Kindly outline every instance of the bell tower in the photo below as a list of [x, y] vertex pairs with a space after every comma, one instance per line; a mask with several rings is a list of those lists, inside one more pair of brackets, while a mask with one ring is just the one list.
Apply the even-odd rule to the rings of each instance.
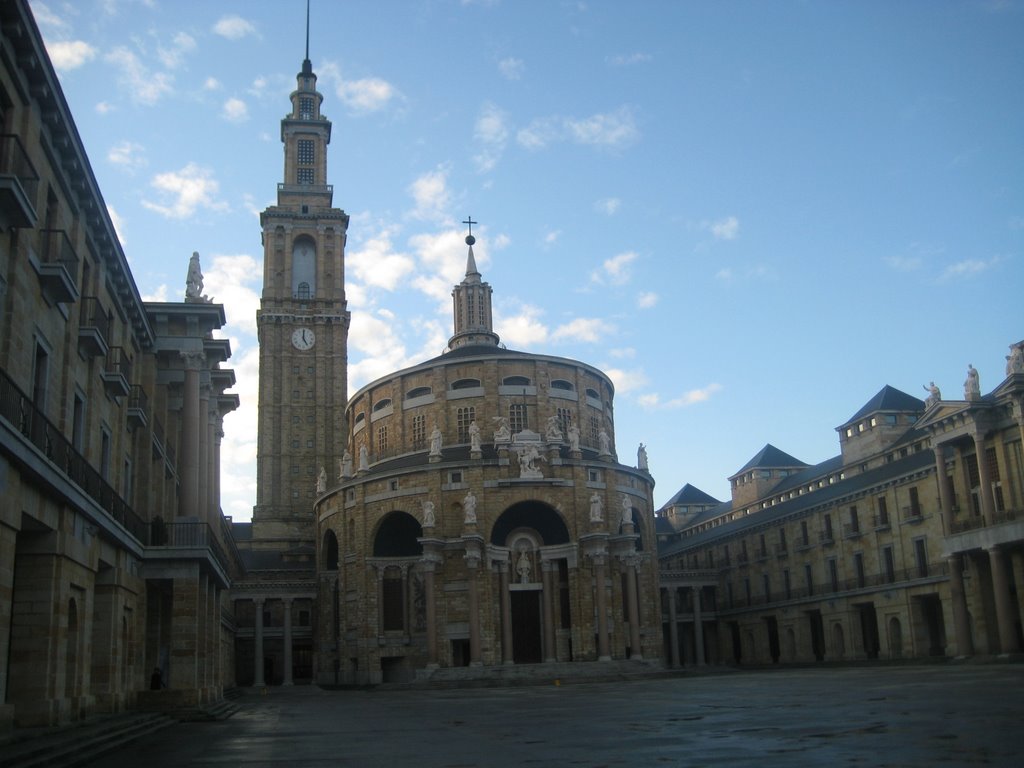
[[321, 467], [333, 478], [338, 471], [347, 397], [347, 337], [350, 319], [344, 289], [344, 261], [348, 216], [333, 204], [333, 187], [327, 183], [327, 152], [333, 124], [321, 113], [322, 99], [309, 57], [309, 24], [307, 15], [306, 52], [280, 133], [284, 149], [283, 179], [277, 186], [277, 203], [260, 214], [264, 255], [263, 288], [257, 318], [259, 341], [259, 377], [257, 471], [257, 499], [253, 515], [253, 548], [284, 550], [315, 543], [313, 508]]

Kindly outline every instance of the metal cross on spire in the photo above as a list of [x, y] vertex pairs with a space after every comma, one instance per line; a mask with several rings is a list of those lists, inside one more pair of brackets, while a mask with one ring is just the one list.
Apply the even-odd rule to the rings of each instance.
[[470, 215], [467, 219], [461, 222], [468, 225], [469, 229], [469, 233], [465, 239], [466, 243], [471, 246], [475, 243], [475, 239], [472, 233], [472, 225], [480, 222], [473, 221]]

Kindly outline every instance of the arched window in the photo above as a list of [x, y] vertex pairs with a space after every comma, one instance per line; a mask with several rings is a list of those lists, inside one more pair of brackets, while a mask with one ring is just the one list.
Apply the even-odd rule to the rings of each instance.
[[598, 392], [591, 388], [586, 388], [586, 396], [592, 398], [596, 400], [600, 400], [600, 396]]
[[[313, 240], [307, 237], [302, 237], [295, 241], [292, 253], [292, 289], [294, 298], [310, 298], [315, 293], [316, 279], [316, 249]], [[299, 293], [304, 292], [304, 297]]]
[[322, 552], [322, 568], [327, 571], [337, 571], [339, 564], [339, 550], [337, 538], [333, 531], [329, 530], [324, 533]]
[[362, 423], [365, 419], [365, 412], [360, 412], [355, 415], [354, 423], [358, 425], [358, 424]]
[[574, 385], [570, 382], [565, 380], [559, 379], [552, 379], [549, 386], [553, 389], [559, 390], [574, 391]]
[[531, 382], [529, 378], [524, 376], [510, 376], [504, 378], [502, 382], [504, 386], [529, 386]]
[[377, 402], [373, 404], [372, 411], [377, 412], [392, 406], [392, 401], [389, 397], [388, 399], [384, 399]]
[[464, 379], [459, 379], [451, 384], [451, 389], [456, 390], [476, 388], [480, 387], [481, 383], [479, 379], [466, 378]]
[[430, 395], [432, 392], [431, 387], [427, 386], [417, 387], [407, 392], [404, 398], [408, 400]]

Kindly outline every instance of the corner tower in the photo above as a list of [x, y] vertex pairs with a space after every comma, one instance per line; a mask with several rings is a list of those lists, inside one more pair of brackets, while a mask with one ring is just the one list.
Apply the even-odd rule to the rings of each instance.
[[467, 265], [465, 277], [453, 290], [454, 335], [450, 338], [448, 346], [450, 350], [465, 346], [476, 345], [486, 345], [497, 346], [500, 338], [493, 330], [491, 299], [493, 290], [488, 283], [482, 281], [482, 277], [477, 268], [473, 248], [476, 241], [470, 229], [475, 222], [469, 216], [465, 222], [469, 227], [469, 233], [465, 239], [468, 249]]
[[306, 55], [290, 98], [290, 112], [281, 120], [281, 139], [284, 146], [283, 180], [277, 185], [277, 202], [260, 215], [264, 253], [263, 291], [257, 317], [259, 340], [259, 375], [257, 473], [257, 499], [253, 517], [253, 547], [284, 549], [314, 544], [313, 505], [320, 467], [331, 473], [340, 457], [338, 436], [346, 434], [343, 422], [347, 395], [347, 336], [350, 318], [344, 291], [344, 252], [349, 219], [343, 210], [333, 207], [333, 187], [327, 183], [327, 149], [331, 136], [331, 123], [321, 112], [322, 96], [308, 55], [308, 19]]

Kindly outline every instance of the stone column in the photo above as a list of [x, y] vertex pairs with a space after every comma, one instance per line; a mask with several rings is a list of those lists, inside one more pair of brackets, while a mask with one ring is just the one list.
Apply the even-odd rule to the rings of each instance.
[[979, 475], [981, 504], [983, 517], [987, 525], [991, 525], [994, 520], [995, 509], [991, 484], [991, 477], [986, 454], [984, 440], [984, 435], [979, 429], [971, 433], [974, 440]]
[[997, 618], [1000, 650], [1002, 654], [1016, 653], [1019, 649], [1016, 632], [1016, 606], [1011, 598], [1003, 553], [998, 547], [993, 547], [988, 550]]
[[210, 456], [211, 452], [209, 407], [210, 397], [209, 372], [204, 370], [201, 374], [198, 425], [198, 464], [197, 468], [198, 486], [198, 516], [201, 522], [210, 523], [211, 515], [209, 507], [210, 489]]
[[376, 571], [377, 579], [377, 630], [376, 634], [378, 638], [382, 638], [384, 633], [383, 611], [384, 607], [384, 592], [383, 587], [384, 575], [386, 568], [382, 565], [377, 567]]
[[414, 623], [414, 614], [411, 596], [412, 592], [411, 587], [411, 578], [410, 569], [407, 564], [402, 564], [401, 569], [402, 603], [404, 610], [403, 620], [404, 626], [404, 633], [407, 638], [411, 636]]
[[181, 491], [178, 514], [184, 517], [198, 517], [200, 513], [199, 477], [200, 425], [200, 370], [205, 360], [204, 354], [200, 351], [188, 351], [180, 353], [184, 363], [183, 407], [182, 411], [178, 470], [181, 481]]
[[265, 687], [264, 672], [263, 627], [263, 609], [265, 601], [263, 597], [254, 599], [255, 607], [254, 648], [254, 687]]
[[501, 599], [502, 623], [502, 659], [504, 664], [514, 664], [513, 630], [512, 625], [509, 562], [498, 563]]
[[667, 589], [668, 614], [669, 624], [670, 660], [670, 666], [675, 667], [680, 667], [679, 643], [676, 600], [677, 588], [673, 586]]
[[705, 663], [705, 656], [702, 615], [701, 600], [701, 586], [694, 586], [692, 595], [693, 599], [693, 611], [694, 623], [696, 664], [702, 667]]
[[933, 440], [933, 445], [941, 517], [946, 535], [951, 535], [953, 521], [952, 502], [947, 478], [943, 446], [942, 444], [936, 444]]
[[435, 563], [431, 561], [423, 561], [425, 604], [426, 635], [427, 653], [427, 668], [434, 668], [438, 667], [438, 651], [436, 621], [436, 610], [434, 593], [435, 583]]
[[284, 598], [284, 606], [283, 643], [284, 657], [283, 661], [284, 667], [283, 685], [288, 686], [293, 685], [292, 634], [292, 614], [293, 598]]
[[216, 405], [207, 415], [207, 431], [206, 435], [207, 455], [207, 477], [205, 502], [207, 513], [207, 520], [217, 538], [221, 538], [219, 519], [220, 515], [219, 498], [217, 494], [217, 477], [219, 473], [219, 439], [217, 435], [217, 426]]
[[479, 551], [473, 550], [467, 550], [465, 557], [468, 572], [467, 577], [469, 624], [470, 658], [470, 666], [481, 666], [480, 632], [480, 621], [478, 599], [478, 569], [480, 561]]
[[214, 416], [214, 437], [213, 476], [212, 505], [214, 521], [219, 525], [221, 505], [221, 447], [223, 438], [225, 435], [223, 427], [223, 415], [216, 413]]
[[639, 621], [639, 614], [637, 602], [637, 588], [636, 557], [629, 557], [623, 561], [626, 569], [627, 612], [629, 623], [629, 634], [631, 651], [630, 659], [643, 660], [641, 644]]
[[606, 568], [605, 555], [594, 555], [595, 600], [597, 615], [598, 661], [612, 661], [611, 657], [608, 636], [606, 597]]
[[973, 655], [974, 651], [970, 630], [967, 605], [963, 579], [963, 555], [955, 554], [947, 558], [950, 580], [951, 598], [957, 648], [957, 656], [968, 656]]
[[545, 663], [554, 663], [557, 659], [557, 655], [553, 603], [552, 571], [554, 563], [547, 561], [542, 561], [541, 565], [542, 573], [542, 578], [544, 622], [543, 631], [545, 651], [544, 656]]

